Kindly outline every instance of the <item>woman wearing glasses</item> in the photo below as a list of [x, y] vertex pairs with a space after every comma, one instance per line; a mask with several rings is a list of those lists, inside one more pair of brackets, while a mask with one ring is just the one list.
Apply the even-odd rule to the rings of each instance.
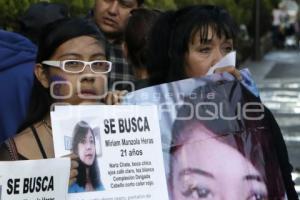
[[[56, 22], [48, 26], [41, 37], [37, 57], [37, 63], [34, 70], [35, 77], [31, 100], [28, 111], [28, 116], [20, 128], [21, 132], [15, 137], [5, 142], [0, 149], [0, 160], [14, 160], [37, 159], [50, 158], [54, 157], [54, 153], [52, 133], [49, 114], [51, 105], [55, 103], [69, 104], [76, 105], [84, 103], [96, 103], [101, 101], [108, 104], [117, 103], [116, 97], [121, 94], [113, 95], [107, 95], [107, 75], [111, 69], [111, 62], [106, 60], [104, 40], [96, 28], [85, 20], [81, 19], [65, 19]], [[75, 160], [78, 156], [71, 156], [72, 162], [71, 181], [74, 181], [77, 173], [76, 167], [78, 164]]]

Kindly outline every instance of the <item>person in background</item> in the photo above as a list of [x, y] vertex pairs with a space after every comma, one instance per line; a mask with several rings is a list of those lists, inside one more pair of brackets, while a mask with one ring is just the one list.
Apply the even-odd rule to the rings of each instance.
[[125, 59], [124, 54], [122, 47], [124, 40], [124, 33], [127, 22], [130, 16], [130, 12], [134, 9], [141, 7], [144, 1], [145, 0], [95, 0], [95, 3], [92, 14], [92, 19], [99, 29], [105, 36], [108, 42], [107, 48], [108, 58], [113, 64], [112, 71], [110, 74], [109, 79], [110, 87], [114, 87], [114, 83], [118, 89], [124, 89], [129, 86], [126, 81], [132, 82], [134, 79], [132, 70]]
[[25, 36], [31, 40], [31, 41], [37, 45], [38, 45], [39, 38], [41, 33], [42, 33], [44, 27], [48, 24], [60, 19], [62, 19], [70, 16], [70, 13], [68, 8], [67, 5], [59, 3], [39, 2], [38, 2], [30, 5], [30, 6], [20, 18], [19, 21], [20, 27], [18, 31], [21, 34]]
[[18, 128], [26, 117], [30, 99], [30, 95], [34, 77], [33, 72], [35, 63], [37, 48], [31, 41], [23, 36], [16, 33], [0, 30], [0, 72], [0, 83], [1, 81], [0, 89], [2, 96], [0, 103], [0, 126], [1, 130], [0, 139], [0, 144], [8, 138], [13, 137], [17, 132]]
[[283, 16], [282, 10], [278, 8], [278, 6], [272, 10], [272, 20], [273, 18], [272, 23], [272, 41], [274, 46], [279, 48], [283, 47], [283, 42], [284, 44], [283, 38], [283, 34], [280, 29], [281, 23]]
[[95, 140], [95, 136], [93, 130], [86, 121], [81, 121], [76, 124], [73, 132], [73, 136], [72, 149], [74, 154], [78, 156], [78, 174], [76, 180], [73, 184], [69, 186], [69, 193], [87, 192], [92, 191], [100, 191], [104, 190], [104, 186], [102, 185], [100, 177], [100, 173], [97, 160]]
[[149, 74], [147, 66], [147, 62], [148, 40], [150, 31], [153, 25], [161, 13], [160, 11], [143, 8], [138, 8], [140, 9], [135, 9], [131, 12], [131, 16], [128, 21], [125, 31], [125, 36], [124, 51], [126, 56], [129, 63], [133, 67], [134, 75], [136, 80], [135, 85], [135, 89], [139, 89], [147, 86], [151, 86], [151, 80], [149, 80], [153, 77]]

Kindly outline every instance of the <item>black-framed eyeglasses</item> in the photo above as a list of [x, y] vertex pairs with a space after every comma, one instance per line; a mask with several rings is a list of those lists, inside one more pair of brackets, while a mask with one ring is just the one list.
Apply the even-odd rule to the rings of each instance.
[[92, 72], [95, 73], [107, 73], [111, 71], [112, 63], [112, 62], [104, 60], [96, 60], [88, 62], [89, 61], [75, 60], [68, 60], [60, 61], [51, 60], [47, 60], [42, 62], [42, 64], [49, 65], [49, 66], [61, 68], [63, 71], [71, 73], [78, 73], [83, 72], [86, 66], [89, 65]]

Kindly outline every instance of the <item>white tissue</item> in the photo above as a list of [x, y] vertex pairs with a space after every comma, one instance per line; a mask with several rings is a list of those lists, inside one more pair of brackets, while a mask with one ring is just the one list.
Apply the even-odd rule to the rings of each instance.
[[233, 51], [231, 52], [221, 59], [220, 61], [210, 68], [206, 75], [209, 75], [213, 74], [216, 69], [221, 68], [228, 66], [236, 67], [236, 51]]

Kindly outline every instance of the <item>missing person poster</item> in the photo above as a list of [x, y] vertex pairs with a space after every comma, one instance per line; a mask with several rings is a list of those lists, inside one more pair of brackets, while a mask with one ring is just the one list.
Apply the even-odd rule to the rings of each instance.
[[74, 160], [78, 163], [76, 180], [70, 186], [68, 190], [68, 199], [92, 200], [96, 199], [103, 200], [133, 200], [137, 199], [141, 200], [145, 199], [154, 200], [161, 199], [168, 200], [166, 178], [164, 170], [160, 132], [157, 108], [156, 106], [114, 106], [92, 105], [81, 105], [79, 106], [56, 106], [51, 115], [52, 126], [54, 141], [55, 156], [59, 157], [67, 155], [71, 153], [78, 157]]
[[69, 182], [70, 164], [70, 160], [67, 158], [58, 158], [56, 159], [33, 160], [21, 161], [7, 161], [0, 162], [0, 200], [62, 200], [66, 199], [68, 180]]
[[243, 81], [237, 80], [229, 73], [215, 74], [201, 78], [192, 78], [146, 88], [127, 94], [122, 104], [146, 105], [153, 104], [158, 105], [165, 168], [170, 200], [207, 199], [237, 199], [241, 200], [252, 199], [272, 199], [284, 200], [286, 194], [293, 197], [293, 191], [290, 176], [291, 171], [287, 172], [287, 168], [281, 168], [282, 165], [289, 166], [284, 141], [275, 121], [268, 109], [264, 107], [259, 98], [259, 94], [248, 70], [241, 71]]

